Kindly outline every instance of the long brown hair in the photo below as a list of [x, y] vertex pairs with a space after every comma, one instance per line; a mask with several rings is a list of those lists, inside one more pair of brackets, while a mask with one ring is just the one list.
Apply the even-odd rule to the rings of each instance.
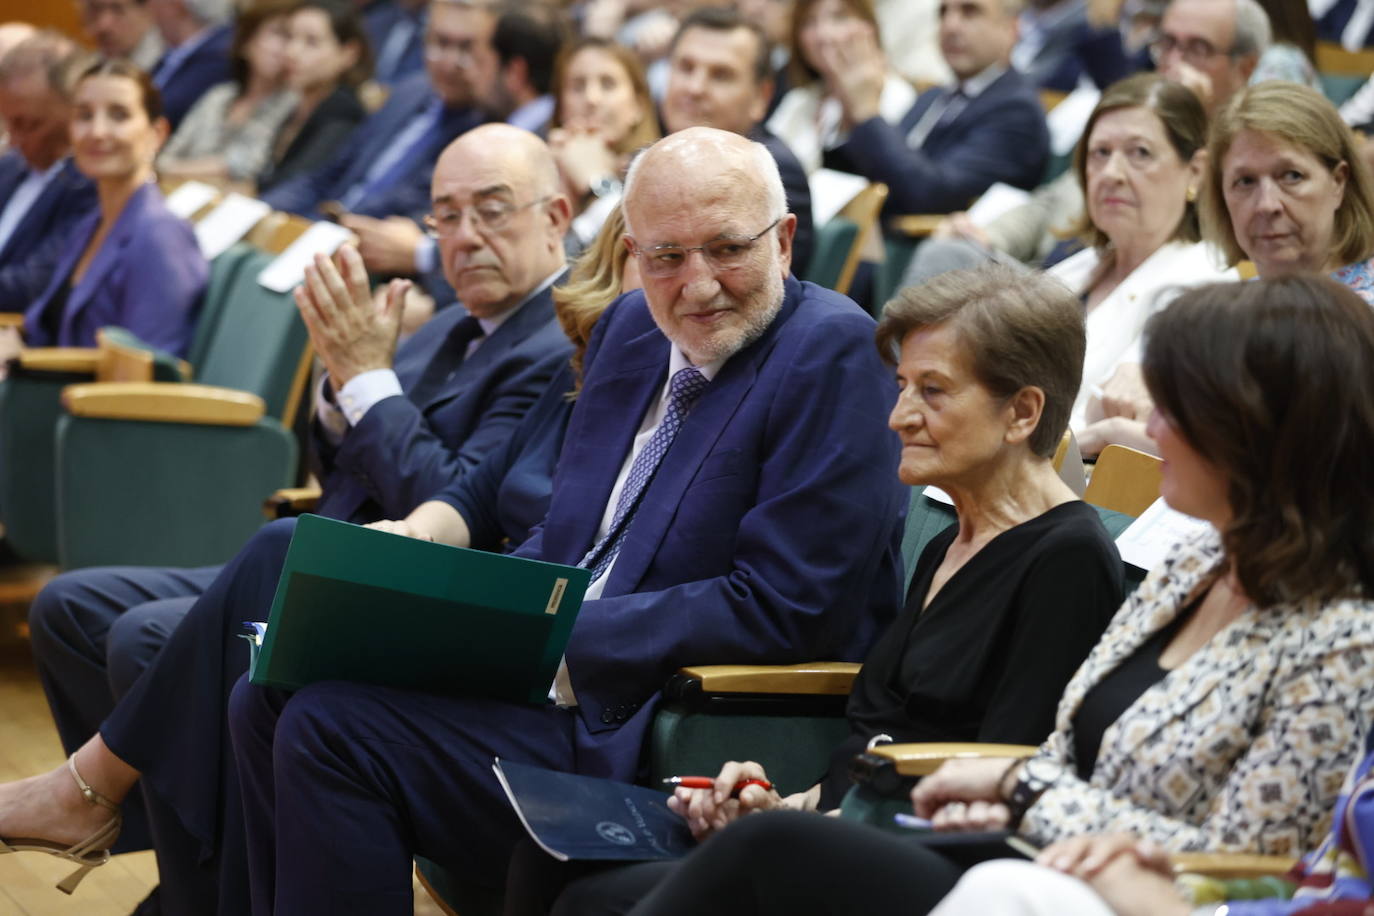
[[617, 61], [630, 81], [641, 116], [640, 121], [612, 151], [623, 156], [652, 144], [660, 138], [657, 116], [644, 68], [638, 57], [627, 48], [611, 40], [595, 37], [586, 37], [570, 43], [560, 52], [554, 65], [553, 94], [555, 106], [552, 122], [554, 126], [563, 126], [562, 92], [567, 70], [575, 56], [585, 50], [592, 49], [602, 51]]
[[1142, 366], [1145, 382], [1158, 408], [1192, 448], [1227, 477], [1231, 521], [1221, 533], [1230, 564], [1246, 594], [1260, 606], [1305, 600], [1327, 600], [1359, 593], [1374, 595], [1374, 478], [1367, 471], [1374, 444], [1374, 311], [1349, 289], [1323, 276], [1295, 277], [1206, 286], [1187, 291], [1148, 322]]
[[607, 218], [593, 242], [576, 261], [566, 282], [552, 291], [556, 315], [566, 335], [574, 343], [574, 353], [570, 360], [575, 376], [574, 397], [581, 387], [582, 363], [594, 325], [609, 304], [621, 294], [622, 279], [629, 251], [622, 242], [625, 226], [621, 208], [616, 206]]

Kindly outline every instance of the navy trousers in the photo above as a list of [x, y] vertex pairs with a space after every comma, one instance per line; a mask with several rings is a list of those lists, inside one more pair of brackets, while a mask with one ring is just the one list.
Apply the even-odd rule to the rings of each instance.
[[266, 619], [295, 522], [277, 522], [262, 528], [205, 588], [150, 665], [99, 727], [108, 746], [121, 758], [140, 771], [160, 873], [159, 905], [162, 916], [237, 916], [248, 911], [247, 871], [241, 807], [227, 730], [226, 707], [229, 690], [248, 666], [248, 646], [237, 637], [244, 621]]
[[230, 720], [247, 824], [254, 915], [307, 916], [323, 913], [380, 916], [413, 912], [412, 855], [422, 855], [458, 872], [464, 880], [494, 888], [503, 887], [509, 855], [524, 834], [491, 769], [495, 757], [566, 770], [575, 769], [576, 712], [550, 705], [528, 705], [449, 697], [359, 684], [328, 682], [311, 685], [293, 694], [252, 686], [244, 678], [235, 688], [230, 701]]

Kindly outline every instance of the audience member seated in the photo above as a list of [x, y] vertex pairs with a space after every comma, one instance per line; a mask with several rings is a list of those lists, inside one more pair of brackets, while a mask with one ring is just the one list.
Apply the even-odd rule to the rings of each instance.
[[1351, 769], [1333, 810], [1331, 829], [1321, 844], [1304, 857], [1297, 872], [1289, 872], [1284, 879], [1298, 885], [1291, 899], [1250, 897], [1195, 906], [1187, 890], [1174, 884], [1174, 862], [1157, 844], [1139, 841], [1129, 834], [1090, 836], [1061, 841], [1043, 850], [1034, 863], [1000, 859], [973, 867], [933, 912], [931, 916], [962, 916], [969, 913], [994, 913], [998, 916], [1177, 916], [1297, 916], [1364, 916], [1374, 892], [1369, 876], [1374, 873], [1374, 807], [1374, 731], [1366, 737], [1364, 758]]
[[1087, 0], [1030, 0], [1020, 17], [1018, 38], [1011, 56], [1011, 63], [1034, 87], [1070, 93], [1084, 80], [1089, 80], [1101, 90], [1130, 74], [1136, 68], [1123, 47], [1121, 32], [1116, 21], [1103, 22], [1089, 7]]
[[632, 52], [603, 38], [583, 38], [568, 46], [561, 54], [555, 70], [554, 93], [556, 102], [549, 141], [557, 160], [565, 191], [577, 212], [570, 237], [578, 247], [591, 243], [603, 221], [611, 219], [618, 208], [621, 185], [631, 155], [659, 138], [658, 119], [641, 64]]
[[675, 35], [670, 49], [668, 83], [662, 106], [663, 123], [670, 134], [697, 125], [734, 132], [762, 143], [773, 156], [783, 179], [788, 210], [798, 218], [793, 247], [792, 270], [803, 276], [812, 252], [813, 236], [810, 191], [805, 171], [787, 144], [761, 124], [773, 91], [767, 39], [759, 28], [729, 9], [705, 7], [688, 15]]
[[318, 170], [337, 155], [367, 116], [357, 92], [369, 74], [369, 50], [360, 20], [352, 7], [333, 0], [307, 0], [295, 6], [287, 21], [287, 42], [284, 49], [284, 77], [298, 100], [270, 142], [269, 159], [256, 175], [257, 192], [262, 195], [292, 178]]
[[97, 208], [95, 190], [89, 179], [80, 172], [70, 156], [69, 122], [71, 117], [70, 70], [81, 61], [81, 53], [71, 41], [48, 31], [22, 41], [0, 60], [0, 117], [6, 125], [9, 149], [0, 156], [0, 311], [23, 312], [48, 286], [57, 261], [75, 224]]
[[[345, 248], [341, 272], [321, 257], [298, 295], [316, 346], [346, 411], [317, 403], [321, 416], [314, 429], [325, 490], [317, 513], [358, 522], [402, 518], [420, 503], [473, 474], [480, 460], [512, 439], [521, 417], [567, 361], [568, 344], [554, 317], [549, 288], [563, 270], [562, 236], [569, 216], [550, 154], [534, 135], [502, 125], [487, 125], [463, 137], [446, 151], [435, 170], [435, 203], [445, 267], [468, 308], [443, 311], [392, 356], [402, 281], [392, 283], [389, 310], [376, 314], [357, 253]], [[247, 665], [235, 635], [246, 617], [267, 612], [286, 544], [269, 526], [227, 566], [190, 570], [123, 568], [83, 570], [57, 576], [30, 609], [36, 660], [60, 736], [80, 771], [105, 796], [122, 802], [141, 771], [157, 846], [165, 906], [177, 913], [247, 912], [241, 808], [223, 725], [227, 691]], [[59, 798], [57, 807], [23, 814], [40, 820], [0, 822], [0, 835], [42, 836], [60, 844], [77, 841], [109, 818], [68, 793], [70, 776], [63, 767], [17, 790], [21, 797]], [[521, 537], [543, 514], [536, 496], [497, 513], [513, 527], [494, 536]], [[366, 407], [364, 396], [390, 384], [396, 392]], [[277, 558], [272, 569], [258, 564], [264, 549]], [[178, 641], [153, 658], [175, 629]], [[337, 421], [345, 427], [342, 440], [330, 429]], [[136, 680], [142, 686], [114, 705]]]
[[942, 4], [939, 24], [942, 50], [958, 81], [955, 85], [931, 89], [923, 93], [895, 127], [879, 116], [879, 103], [886, 70], [883, 54], [871, 37], [859, 32], [837, 50], [831, 65], [841, 79], [836, 87], [849, 137], [826, 156], [826, 164], [889, 185], [888, 213], [945, 213], [965, 207], [992, 184], [999, 181], [1027, 189], [1039, 184], [1048, 157], [1048, 135], [1042, 107], [1033, 87], [1009, 64], [1017, 32], [1018, 0], [959, 0]]
[[[837, 88], [844, 77], [837, 70], [844, 46], [862, 34], [865, 41], [875, 44], [879, 37], [877, 21], [869, 0], [801, 0], [795, 5], [789, 70], [792, 86], [768, 121], [766, 127], [789, 146], [809, 174], [820, 168], [824, 152], [837, 146], [846, 127]], [[890, 68], [884, 75], [878, 102], [878, 115], [893, 126], [900, 122], [916, 99], [916, 90], [901, 76]]]
[[234, 13], [230, 0], [151, 0], [149, 9], [166, 46], [166, 51], [151, 73], [153, 82], [163, 95], [166, 115], [174, 131], [200, 97], [212, 87], [231, 79], [230, 45], [232, 38], [232, 27], [226, 23]]
[[[347, 908], [376, 915], [411, 912], [411, 853], [419, 851], [475, 884], [491, 886], [523, 831], [490, 770], [492, 756], [623, 779], [633, 778], [659, 689], [669, 674], [687, 661], [751, 663], [858, 657], [895, 610], [900, 580], [895, 552], [904, 491], [890, 475], [897, 444], [882, 424], [892, 385], [871, 344], [873, 323], [847, 299], [788, 276], [793, 224], [773, 160], [765, 148], [728, 132], [695, 127], [662, 140], [633, 163], [625, 186], [626, 244], [638, 259], [645, 291], [620, 298], [603, 316], [587, 356], [584, 386], [573, 409], [545, 523], [516, 554], [587, 566], [593, 579], [547, 705], [522, 705], [341, 683], [311, 685], [289, 696], [239, 683], [230, 699], [230, 723], [243, 791], [255, 905], [284, 915]], [[359, 791], [345, 804], [315, 770], [320, 765], [348, 770]], [[399, 739], [353, 741], [353, 721]], [[333, 838], [327, 846], [300, 842], [304, 830]], [[316, 741], [350, 749], [343, 755], [314, 751]], [[293, 764], [273, 768], [273, 757], [288, 754]], [[387, 789], [368, 783], [385, 770]], [[422, 748], [401, 734], [425, 735]]]
[[[912, 791], [916, 814], [932, 818], [937, 831], [1010, 827], [1038, 846], [1089, 833], [1131, 832], [1169, 851], [1203, 850], [1295, 855], [1320, 845], [1344, 774], [1358, 757], [1374, 691], [1374, 601], [1373, 494], [1364, 468], [1374, 443], [1374, 417], [1366, 394], [1374, 384], [1374, 315], [1326, 280], [1296, 279], [1210, 286], [1186, 292], [1150, 321], [1144, 352], [1145, 376], [1159, 408], [1150, 422], [1164, 460], [1161, 493], [1170, 506], [1216, 526], [1177, 545], [1126, 603], [1064, 692], [1054, 732], [1031, 759], [951, 760]], [[860, 824], [783, 812], [745, 818], [702, 845], [634, 910], [635, 916], [711, 913], [926, 912], [957, 882], [962, 867], [921, 841]]]
[[1262, 278], [1302, 272], [1327, 272], [1374, 304], [1374, 179], [1358, 151], [1354, 137], [1332, 105], [1315, 91], [1290, 83], [1274, 81], [1247, 88], [1218, 117], [1211, 134], [1208, 153], [1209, 177], [1202, 202], [1204, 226], [1231, 264], [1249, 258]]
[[424, 43], [428, 6], [427, 0], [380, 0], [366, 5], [363, 12], [366, 31], [375, 56], [375, 79], [382, 85], [393, 86], [420, 72], [424, 66]]
[[1145, 416], [1104, 415], [1101, 390], [1121, 362], [1139, 362], [1139, 338], [1148, 318], [1184, 287], [1238, 277], [1223, 267], [1219, 251], [1202, 241], [1194, 201], [1205, 170], [1207, 120], [1198, 98], [1182, 85], [1153, 74], [1138, 74], [1108, 88], [1091, 115], [1075, 154], [1074, 168], [1087, 202], [1086, 218], [1078, 229], [1091, 246], [1050, 268], [1049, 274], [1065, 283], [1086, 305], [1088, 342], [1083, 377], [1070, 420], [1082, 454], [1091, 458], [1113, 442], [1152, 452], [1153, 444], [1145, 429]]
[[1311, 9], [1317, 21], [1317, 37], [1321, 40], [1338, 43], [1349, 50], [1374, 47], [1374, 23], [1368, 15], [1366, 6], [1359, 0], [1322, 0], [1322, 2], [1312, 4]]
[[[124, 61], [114, 61], [93, 64], [76, 79], [73, 90], [72, 143], [76, 167], [95, 184], [100, 205], [72, 227], [47, 287], [25, 312], [23, 336], [28, 346], [95, 347], [97, 330], [107, 326], [124, 327], [148, 345], [179, 355], [186, 355], [208, 277], [208, 267], [188, 223], [168, 211], [153, 179], [153, 161], [169, 130], [158, 92], [144, 72]], [[13, 347], [18, 338], [11, 335], [6, 342]]]
[[152, 71], [165, 52], [166, 46], [148, 8], [148, 0], [78, 0], [83, 27], [99, 52], [107, 58], [125, 58], [146, 71]]
[[[958, 521], [928, 544], [915, 569], [903, 611], [868, 653], [846, 708], [852, 734], [834, 751], [826, 777], [808, 790], [786, 797], [755, 787], [720, 805], [709, 792], [682, 790], [670, 801], [700, 841], [744, 814], [767, 809], [827, 810], [836, 808], [849, 785], [848, 763], [875, 741], [951, 741], [1036, 742], [1053, 729], [1055, 704], [1072, 674], [1090, 651], [1123, 599], [1123, 563], [1093, 508], [1078, 500], [1059, 478], [1050, 461], [1066, 427], [1083, 360], [1084, 334], [1081, 304], [1053, 281], [990, 266], [975, 271], [947, 274], [922, 287], [905, 289], [887, 305], [878, 331], [879, 351], [895, 363], [900, 392], [888, 422], [905, 444], [898, 474], [903, 484], [938, 486], [953, 497]], [[567, 887], [555, 911], [568, 914], [624, 913], [674, 866], [657, 863], [586, 877]], [[561, 881], [576, 873], [528, 843], [517, 852], [507, 882], [507, 916], [546, 913]], [[767, 779], [759, 763], [727, 763], [716, 782], [723, 786], [747, 778]]]
[[254, 178], [270, 161], [273, 138], [297, 101], [286, 85], [284, 70], [288, 0], [257, 3], [238, 16], [230, 52], [232, 81], [212, 87], [195, 103], [163, 149], [156, 163], [160, 177], [206, 179], [217, 183], [240, 182]]
[[1287, 80], [1305, 85], [1317, 91], [1322, 91], [1322, 86], [1314, 65], [1316, 50], [1316, 28], [1305, 0], [1260, 0], [1271, 28], [1271, 43], [1263, 52], [1250, 79], [1251, 84], [1273, 79]]
[[1187, 86], [1197, 94], [1212, 118], [1250, 80], [1271, 41], [1271, 28], [1263, 8], [1254, 0], [1172, 0], [1165, 12], [1159, 36], [1150, 44], [1150, 53], [1160, 73]]

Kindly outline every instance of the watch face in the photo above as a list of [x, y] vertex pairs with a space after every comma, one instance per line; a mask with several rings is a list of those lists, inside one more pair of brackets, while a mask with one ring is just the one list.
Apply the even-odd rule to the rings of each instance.
[[1023, 770], [1029, 779], [1044, 784], [1050, 784], [1057, 781], [1062, 771], [1060, 766], [1055, 762], [1042, 758], [1037, 757], [1028, 759], [1024, 765]]

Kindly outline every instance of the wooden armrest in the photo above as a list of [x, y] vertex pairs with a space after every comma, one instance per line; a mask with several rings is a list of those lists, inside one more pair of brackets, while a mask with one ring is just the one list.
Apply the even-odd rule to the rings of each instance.
[[941, 764], [952, 759], [1017, 758], [1033, 756], [1038, 750], [1036, 746], [1007, 744], [981, 743], [941, 742], [935, 743], [880, 744], [868, 749], [867, 754], [891, 760], [900, 776], [923, 776], [934, 772]]
[[773, 693], [803, 695], [847, 695], [860, 668], [859, 663], [839, 662], [817, 662], [804, 664], [780, 666], [754, 665], [725, 665], [688, 667], [681, 669], [680, 674], [698, 680], [705, 693]]
[[35, 371], [88, 373], [94, 375], [100, 363], [100, 351], [96, 348], [29, 348], [21, 350], [19, 361], [23, 369]]
[[69, 413], [83, 417], [229, 426], [251, 426], [265, 415], [265, 404], [258, 395], [232, 389], [192, 384], [147, 382], [69, 385], [63, 390], [62, 403]]
[[932, 234], [936, 227], [946, 218], [946, 214], [913, 214], [893, 217], [888, 224], [896, 231], [911, 237], [925, 238]]
[[1174, 853], [1170, 857], [1176, 873], [1198, 874], [1220, 879], [1245, 878], [1254, 878], [1286, 875], [1297, 861], [1291, 857], [1238, 853], [1204, 853]]
[[21, 327], [24, 322], [24, 313], [20, 312], [0, 312], [0, 327]]
[[323, 491], [318, 487], [280, 488], [264, 501], [263, 508], [264, 513], [268, 518], [275, 519], [288, 517], [312, 511], [317, 507]]

